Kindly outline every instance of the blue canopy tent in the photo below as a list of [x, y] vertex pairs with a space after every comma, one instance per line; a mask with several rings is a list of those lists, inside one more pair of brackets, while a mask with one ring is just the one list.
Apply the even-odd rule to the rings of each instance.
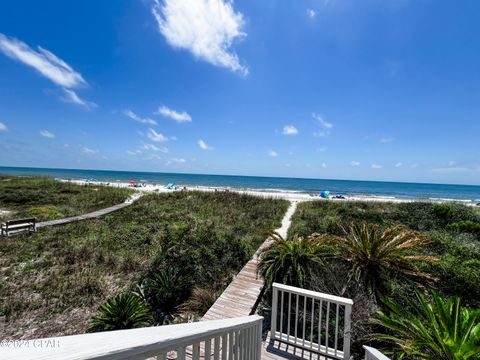
[[321, 191], [320, 193], [320, 197], [323, 198], [329, 198], [330, 195], [330, 191]]
[[173, 183], [169, 183], [164, 187], [167, 189], [176, 189], [176, 185]]

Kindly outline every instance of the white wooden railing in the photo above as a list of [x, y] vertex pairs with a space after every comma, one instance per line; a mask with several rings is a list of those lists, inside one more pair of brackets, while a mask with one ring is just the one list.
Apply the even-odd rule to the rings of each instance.
[[374, 348], [367, 346], [364, 345], [363, 347], [365, 351], [365, 360], [390, 360], [390, 359], [378, 350]]
[[350, 355], [351, 312], [353, 300], [280, 284], [274, 282], [273, 287], [272, 314], [270, 338], [271, 342], [277, 340], [303, 349], [337, 359], [349, 359]]
[[260, 360], [261, 356], [262, 336], [262, 316], [249, 316], [240, 318], [226, 319], [174, 325], [115, 331], [23, 341], [2, 342], [0, 349], [0, 359], [5, 360], [33, 359], [38, 360], [49, 359], [54, 360], [117, 359], [152, 359], [162, 360], [169, 359], [242, 360]]

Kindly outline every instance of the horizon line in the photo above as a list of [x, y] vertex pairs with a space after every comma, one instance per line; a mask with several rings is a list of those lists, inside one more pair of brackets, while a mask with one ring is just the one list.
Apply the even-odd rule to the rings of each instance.
[[465, 186], [480, 187], [480, 184], [471, 184], [449, 183], [420, 182], [406, 181], [376, 180], [352, 179], [324, 178], [302, 177], [273, 176], [259, 175], [249, 175], [229, 174], [207, 173], [172, 172], [147, 171], [141, 170], [124, 170], [102, 169], [92, 169], [72, 168], [50, 167], [22, 166], [8, 166], [0, 165], [0, 168], [29, 169], [62, 170], [85, 171], [117, 172], [130, 173], [164, 174], [198, 175], [203, 176], [219, 176], [265, 178], [284, 179], [309, 180], [316, 180], [339, 181], [371, 182], [384, 183], [414, 184], [435, 185], [460, 186]]

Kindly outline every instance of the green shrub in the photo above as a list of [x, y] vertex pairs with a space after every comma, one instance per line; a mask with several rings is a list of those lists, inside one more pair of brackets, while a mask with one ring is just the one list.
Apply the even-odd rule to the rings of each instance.
[[440, 278], [438, 284], [439, 288], [445, 293], [451, 295], [457, 295], [462, 297], [466, 303], [472, 306], [480, 307], [480, 259], [464, 258], [450, 255], [446, 255], [441, 258], [439, 276]]
[[181, 274], [183, 269], [169, 267], [167, 268], [159, 269], [144, 280], [143, 285], [144, 290], [143, 292], [145, 299], [152, 309], [157, 322], [161, 324], [168, 322], [172, 320], [177, 306], [186, 298], [190, 284], [190, 280], [188, 277]]
[[473, 209], [462, 204], [453, 203], [445, 204], [437, 204], [425, 202], [411, 202], [409, 203], [402, 203], [397, 205], [393, 218], [397, 222], [407, 225], [411, 229], [424, 231], [445, 229], [448, 223], [469, 220], [474, 221], [479, 219], [478, 215]]
[[477, 235], [480, 235], [480, 223], [471, 221], [472, 220], [466, 220], [458, 222], [454, 223], [451, 223], [447, 225], [447, 230], [459, 232], [463, 232], [470, 233]]
[[100, 315], [94, 316], [91, 320], [91, 331], [105, 331], [126, 329], [130, 329], [148, 326], [152, 323], [152, 318], [148, 309], [141, 298], [135, 294], [131, 293], [126, 293], [112, 298], [108, 299], [106, 303], [102, 304], [99, 308]]
[[32, 207], [30, 208], [24, 212], [25, 217], [33, 217], [37, 219], [37, 221], [40, 221], [56, 219], [64, 217], [63, 213], [61, 212], [59, 208], [53, 205], [44, 205], [46, 206]]
[[459, 234], [443, 231], [432, 231], [427, 234], [432, 241], [427, 251], [438, 254], [447, 254], [466, 259], [471, 258], [480, 259], [480, 245], [475, 236], [468, 233], [459, 233]]

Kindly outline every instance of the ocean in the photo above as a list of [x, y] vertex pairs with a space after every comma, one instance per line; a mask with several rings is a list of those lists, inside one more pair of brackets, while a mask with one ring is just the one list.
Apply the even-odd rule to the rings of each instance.
[[434, 200], [457, 200], [473, 202], [480, 202], [480, 186], [472, 185], [461, 185], [439, 184], [392, 182], [372, 181], [342, 180], [270, 177], [246, 176], [216, 175], [169, 173], [115, 171], [37, 168], [15, 167], [0, 167], [0, 174], [19, 175], [44, 175], [64, 179], [88, 179], [112, 182], [133, 180], [157, 184], [175, 183], [180, 186], [192, 186], [217, 187], [250, 190], [306, 193], [314, 195], [324, 190], [328, 190], [333, 193], [349, 196], [382, 197]]

